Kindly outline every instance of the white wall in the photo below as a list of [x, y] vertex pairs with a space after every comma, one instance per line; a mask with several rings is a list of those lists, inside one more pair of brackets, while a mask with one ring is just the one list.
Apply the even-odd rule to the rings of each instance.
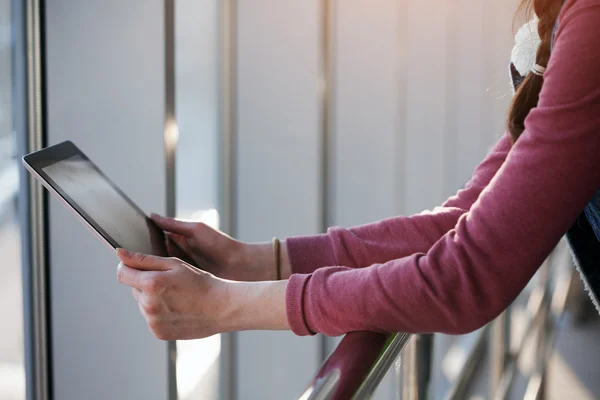
[[[159, 0], [97, 1], [54, 0], [46, 2], [45, 13], [47, 69], [47, 123], [49, 145], [68, 139], [72, 140], [138, 204], [146, 211], [165, 212], [165, 150], [163, 144], [164, 106], [164, 63], [163, 2]], [[50, 258], [53, 398], [64, 400], [95, 399], [166, 399], [168, 394], [167, 346], [152, 335], [140, 314], [128, 288], [117, 283], [116, 276], [117, 259], [58, 203], [50, 200]]]

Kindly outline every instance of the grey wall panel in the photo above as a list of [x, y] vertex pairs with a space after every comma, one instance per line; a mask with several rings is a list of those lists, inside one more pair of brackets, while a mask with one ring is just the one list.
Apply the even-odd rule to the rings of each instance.
[[512, 1], [508, 4], [496, 4], [492, 2], [473, 2], [462, 0], [453, 10], [455, 14], [456, 40], [453, 64], [456, 66], [454, 77], [456, 92], [451, 94], [455, 100], [456, 122], [456, 145], [454, 146], [457, 169], [452, 183], [455, 189], [461, 186], [470, 178], [474, 168], [499, 138], [505, 130], [505, 115], [511, 96], [508, 74], [508, 65], [513, 42], [512, 23], [518, 1]]
[[499, 2], [484, 2], [484, 17], [487, 22], [483, 31], [484, 53], [485, 82], [486, 94], [483, 99], [485, 103], [485, 121], [489, 130], [488, 134], [482, 143], [487, 151], [504, 131], [506, 124], [505, 120], [506, 112], [512, 96], [510, 81], [508, 74], [508, 66], [511, 50], [514, 44], [514, 35], [518, 27], [513, 24], [516, 9], [521, 2], [517, 0], [511, 0], [506, 4]]
[[452, 184], [456, 188], [465, 183], [472, 175], [473, 168], [482, 156], [483, 145], [481, 144], [484, 134], [489, 134], [489, 122], [484, 124], [483, 98], [486, 94], [484, 83], [484, 76], [486, 72], [484, 68], [484, 55], [483, 50], [486, 45], [483, 41], [483, 34], [485, 23], [483, 16], [483, 2], [477, 2], [462, 0], [455, 4], [455, 14], [456, 42], [453, 46], [454, 50], [452, 63], [456, 66], [455, 75], [448, 78], [455, 80], [457, 90], [451, 94], [455, 98], [456, 109], [456, 144], [455, 149], [457, 153], [455, 157], [457, 168]]
[[406, 119], [404, 128], [407, 132], [405, 173], [406, 179], [405, 194], [405, 213], [413, 213], [437, 205], [444, 198], [444, 188], [447, 138], [445, 134], [447, 70], [447, 55], [444, 50], [448, 44], [446, 35], [447, 25], [447, 10], [451, 2], [435, 0], [411, 1], [407, 4], [406, 33], [408, 37], [406, 44], [407, 67], [406, 82]]
[[[333, 191], [330, 220], [334, 225], [349, 226], [371, 222], [400, 213], [397, 205], [403, 200], [397, 197], [398, 187], [403, 181], [403, 171], [397, 168], [398, 162], [404, 159], [404, 154], [399, 152], [403, 138], [400, 123], [402, 99], [399, 93], [401, 85], [402, 51], [400, 34], [403, 30], [400, 21], [402, 15], [401, 4], [396, 0], [352, 0], [334, 2], [335, 7], [332, 13], [333, 41], [333, 58], [331, 78], [331, 101], [332, 139]], [[381, 384], [374, 399], [393, 399], [395, 377], [393, 369]], [[332, 350], [340, 339], [328, 339], [328, 349]]]
[[313, 232], [319, 228], [320, 197], [318, 192], [320, 143], [318, 85], [319, 81], [318, 24], [318, 6], [316, 0], [279, 2], [272, 0], [239, 3], [238, 20], [238, 137], [238, 233], [245, 240], [267, 239], [274, 235], [284, 235]]
[[195, 211], [217, 207], [218, 143], [218, 42], [217, 33], [218, 29], [217, 2], [210, 0], [178, 0], [176, 4], [176, 51], [177, 119], [179, 130], [179, 137], [177, 151], [177, 214], [182, 217], [190, 217]]
[[[509, 98], [508, 78], [506, 68], [512, 44], [511, 22], [515, 7], [487, 2], [461, 2], [403, 0], [395, 1], [380, 0], [373, 2], [354, 0], [336, 3], [335, 18], [332, 113], [333, 123], [333, 169], [332, 223], [345, 226], [372, 221], [391, 214], [409, 214], [435, 206], [462, 187], [503, 129], [504, 115]], [[378, 398], [393, 398], [398, 382], [393, 376], [388, 376], [377, 393]], [[339, 339], [329, 339], [327, 349], [332, 350]]]
[[399, 93], [400, 37], [401, 28], [399, 24], [400, 10], [397, 0], [353, 0], [335, 2], [334, 62], [331, 81], [333, 88], [332, 117], [333, 123], [334, 199], [332, 222], [346, 226], [369, 222], [396, 214], [395, 187], [399, 181], [398, 176], [403, 172], [395, 169], [396, 157], [403, 157], [397, 153], [397, 142], [400, 133], [399, 110], [401, 106]]
[[[319, 37], [320, 4], [315, 0], [295, 0], [289, 1], [260, 0], [251, 2], [238, 2], [237, 19], [237, 141], [237, 218], [236, 231], [242, 240], [269, 240], [274, 234], [281, 237], [303, 233], [316, 233], [320, 228], [320, 148], [319, 97], [318, 88], [320, 68]], [[290, 333], [251, 332], [238, 334], [237, 391], [239, 399], [293, 398], [302, 392], [319, 366], [319, 342], [312, 338], [299, 338]]]
[[[78, 145], [137, 203], [146, 211], [165, 212], [165, 161], [163, 141], [164, 99], [163, 2], [158, 0], [104, 1], [54, 0], [46, 3], [46, 23], [48, 111], [47, 119], [49, 144], [69, 139]], [[58, 203], [52, 199], [50, 203], [50, 261], [53, 374], [54, 399], [166, 399], [168, 393], [167, 346], [152, 335], [141, 316], [128, 288], [116, 283], [117, 259]]]

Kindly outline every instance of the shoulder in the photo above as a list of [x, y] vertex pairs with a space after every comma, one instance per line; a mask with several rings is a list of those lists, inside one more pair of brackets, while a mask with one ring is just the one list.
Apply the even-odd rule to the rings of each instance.
[[586, 50], [594, 50], [595, 54], [590, 54], [595, 60], [600, 49], [600, 0], [567, 0], [564, 5], [560, 13], [555, 30], [553, 39], [553, 43], [562, 48], [569, 47], [573, 49]]
[[[560, 16], [560, 24], [556, 34], [552, 52], [544, 78], [544, 82], [537, 107], [545, 107], [549, 114], [563, 109], [564, 115], [569, 114], [570, 118], [563, 118], [562, 122], [569, 124], [579, 118], [589, 119], [589, 112], [597, 114], [600, 101], [600, 0], [567, 0]], [[558, 118], [547, 118], [555, 124], [561, 122]], [[600, 120], [596, 120], [595, 127], [600, 126]], [[597, 137], [597, 127], [595, 133]]]
[[597, 21], [600, 16], [600, 0], [566, 0], [560, 14], [559, 18], [561, 26], [572, 23], [572, 19], [576, 19], [580, 18], [587, 19], [593, 19]]

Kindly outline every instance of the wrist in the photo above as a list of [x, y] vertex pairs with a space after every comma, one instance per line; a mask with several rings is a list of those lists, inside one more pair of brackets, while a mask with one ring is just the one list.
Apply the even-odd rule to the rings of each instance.
[[230, 265], [234, 272], [232, 275], [235, 277], [234, 280], [247, 282], [256, 281], [264, 281], [273, 280], [275, 276], [274, 265], [273, 250], [271, 245], [266, 243], [243, 243], [236, 253]]
[[290, 330], [287, 319], [285, 297], [287, 281], [264, 281], [262, 282], [228, 282], [227, 295], [225, 299], [228, 305], [227, 310], [223, 315], [223, 332], [251, 330]]
[[292, 274], [291, 265], [288, 252], [287, 241], [283, 240], [281, 243], [280, 257], [281, 257], [280, 263], [281, 275], [282, 279], [288, 279]]
[[[276, 266], [276, 255], [272, 243], [260, 243], [244, 244], [237, 259], [238, 259], [236, 269], [242, 271], [246, 270], [250, 274], [249, 279], [244, 279], [244, 281], [271, 281], [276, 280], [277, 275]], [[280, 261], [280, 275], [282, 280], [288, 279], [291, 275], [291, 269], [285, 239], [280, 244], [280, 251], [279, 255]]]

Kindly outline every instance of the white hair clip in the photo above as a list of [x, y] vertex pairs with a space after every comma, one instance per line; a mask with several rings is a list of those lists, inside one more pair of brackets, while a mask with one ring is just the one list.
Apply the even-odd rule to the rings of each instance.
[[543, 76], [546, 70], [546, 67], [544, 67], [538, 64], [534, 64], [531, 68], [530, 71], [534, 74], [538, 76]]
[[541, 41], [538, 32], [538, 27], [539, 19], [535, 17], [523, 25], [518, 31], [515, 37], [515, 44], [511, 53], [511, 61], [515, 68], [522, 77], [526, 76], [536, 62], [536, 54]]

